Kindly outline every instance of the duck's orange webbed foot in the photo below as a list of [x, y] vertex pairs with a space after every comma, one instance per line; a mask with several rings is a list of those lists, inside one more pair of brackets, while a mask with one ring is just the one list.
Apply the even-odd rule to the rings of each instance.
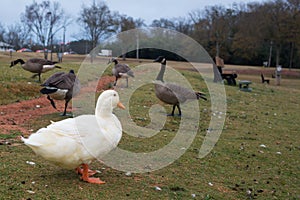
[[[77, 167], [75, 170], [77, 174], [81, 174], [82, 176], [83, 172], [83, 169], [81, 167]], [[89, 176], [92, 176], [96, 174], [97, 172], [98, 171], [88, 169], [88, 172]]]
[[[83, 174], [82, 175], [81, 179], [84, 181], [91, 183], [98, 184], [104, 184], [105, 182], [100, 180], [100, 178], [90, 177], [88, 176], [90, 176], [88, 166], [87, 164], [82, 164], [83, 168], [82, 170], [80, 167], [80, 170], [78, 170], [78, 167], [77, 170], [80, 171], [79, 173]], [[91, 169], [90, 171], [92, 171]]]

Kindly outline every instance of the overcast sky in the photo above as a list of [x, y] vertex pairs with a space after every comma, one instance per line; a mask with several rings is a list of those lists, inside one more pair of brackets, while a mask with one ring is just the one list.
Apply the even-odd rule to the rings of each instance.
[[[222, 5], [228, 7], [232, 6], [233, 3], [244, 3], [246, 4], [250, 2], [264, 2], [268, 0], [104, 0], [108, 6], [111, 11], [117, 11], [121, 14], [125, 14], [134, 18], [140, 18], [144, 19], [147, 25], [151, 24], [152, 20], [157, 19], [163, 18], [184, 17], [191, 11], [196, 10], [201, 10], [207, 6]], [[25, 11], [25, 6], [31, 4], [34, 0], [12, 0], [8, 1], [1, 1], [0, 14], [0, 22], [6, 26], [20, 21], [20, 14]], [[70, 15], [77, 19], [78, 14], [81, 9], [82, 5], [90, 5], [94, 0], [57, 0], [61, 5], [64, 10]], [[67, 29], [67, 40], [69, 41], [75, 38], [71, 36], [79, 32], [79, 26], [77, 26], [75, 20], [74, 24], [70, 25]], [[41, 2], [44, 0], [36, 0], [36, 2]]]

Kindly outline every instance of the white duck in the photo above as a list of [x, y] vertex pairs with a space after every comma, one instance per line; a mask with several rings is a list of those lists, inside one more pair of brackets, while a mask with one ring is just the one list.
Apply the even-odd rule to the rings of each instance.
[[31, 148], [34, 152], [49, 161], [61, 167], [68, 169], [76, 169], [82, 176], [82, 180], [91, 183], [101, 184], [105, 183], [98, 178], [90, 177], [90, 176], [96, 173], [89, 169], [88, 165], [94, 160], [103, 156], [115, 148], [121, 139], [122, 133], [122, 129], [121, 124], [117, 117], [112, 112], [116, 106], [125, 109], [124, 105], [119, 100], [119, 96], [117, 92], [113, 90], [106, 90], [98, 98], [95, 111], [95, 115], [82, 115], [74, 118], [70, 118], [50, 124], [45, 128], [41, 128], [27, 139], [21, 137], [25, 144]]

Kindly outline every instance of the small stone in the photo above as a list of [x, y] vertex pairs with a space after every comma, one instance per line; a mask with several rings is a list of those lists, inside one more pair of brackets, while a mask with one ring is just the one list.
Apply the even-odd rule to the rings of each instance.
[[27, 164], [31, 165], [35, 165], [35, 163], [30, 161], [26, 161]]
[[251, 191], [249, 190], [248, 190], [245, 192], [249, 195], [251, 195]]
[[125, 175], [127, 176], [131, 176], [133, 174], [130, 172], [126, 172]]
[[266, 145], [262, 144], [258, 147], [266, 148]]
[[160, 191], [162, 190], [160, 187], [156, 186], [155, 185], [155, 190]]

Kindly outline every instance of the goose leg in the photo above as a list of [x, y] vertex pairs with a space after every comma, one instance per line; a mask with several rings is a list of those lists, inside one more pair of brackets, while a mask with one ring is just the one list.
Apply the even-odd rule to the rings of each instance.
[[88, 172], [89, 172], [89, 169], [87, 164], [82, 164], [83, 169], [82, 172], [82, 178], [81, 176], [82, 180], [83, 180], [90, 183], [99, 184], [104, 184], [105, 182], [100, 180], [100, 178], [88, 177], [90, 176]]
[[176, 105], [179, 113], [178, 112], [178, 116], [181, 116], [181, 112], [180, 105], [178, 104]]
[[62, 115], [62, 116], [66, 116], [66, 111], [69, 100], [66, 100], [65, 102], [65, 106], [64, 111]]
[[118, 78], [116, 76], [116, 79], [114, 85], [115, 86], [116, 86]]
[[34, 74], [34, 75], [30, 77], [32, 78], [36, 78], [34, 77], [39, 76], [39, 82], [41, 82], [40, 79], [40, 74]]
[[47, 98], [50, 102], [53, 107], [53, 108], [57, 109], [54, 101], [53, 102], [53, 98], [52, 100], [48, 94], [47, 97]]
[[169, 116], [174, 116], [174, 113], [176, 105], [173, 105], [172, 112], [173, 113], [166, 115]]
[[126, 77], [126, 83], [127, 83], [126, 87], [128, 88], [128, 77]]

